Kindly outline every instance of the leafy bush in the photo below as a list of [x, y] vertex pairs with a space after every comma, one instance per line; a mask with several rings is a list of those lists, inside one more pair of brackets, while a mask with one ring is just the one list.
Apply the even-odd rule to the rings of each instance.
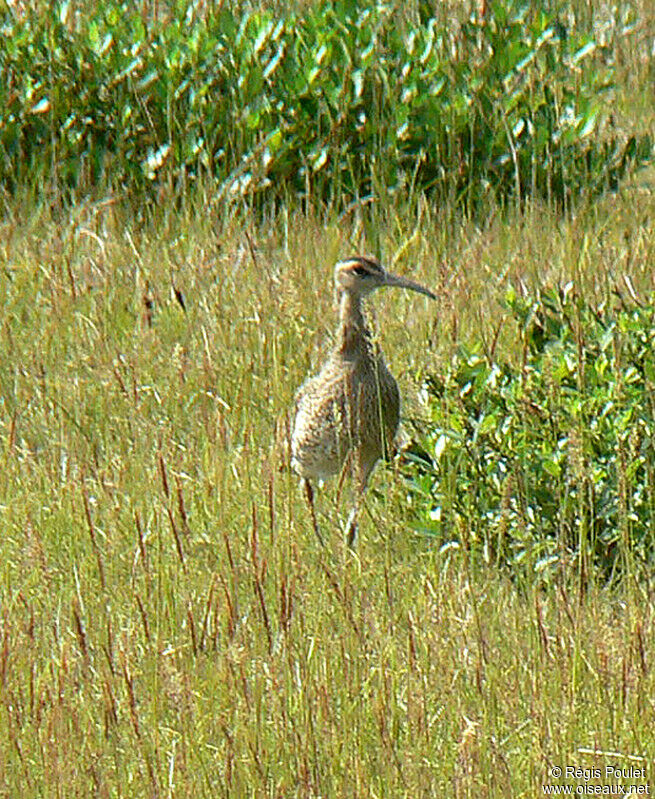
[[108, 185], [133, 190], [165, 185], [184, 188], [202, 172], [219, 181], [221, 195], [275, 197], [289, 192], [315, 195], [323, 200], [396, 190], [436, 191], [470, 204], [490, 190], [501, 196], [536, 192], [559, 202], [582, 191], [598, 191], [615, 184], [633, 162], [645, 162], [652, 148], [649, 136], [622, 143], [601, 128], [601, 108], [610, 98], [612, 72], [604, 51], [574, 18], [562, 19], [544, 2], [528, 4], [512, 0], [492, 3], [488, 17], [445, 26], [427, 15], [412, 21], [392, 6], [325, 2], [279, 16], [265, 10], [243, 14], [220, 6], [199, 17], [193, 4], [182, 5], [176, 14], [147, 25], [132, 3], [101, 0], [78, 12], [66, 1], [19, 18], [6, 4], [0, 15], [0, 180], [11, 186], [48, 177], [77, 192]]
[[608, 305], [598, 310], [580, 302], [569, 283], [562, 291], [546, 291], [534, 298], [519, 297], [510, 289], [505, 306], [517, 325], [522, 343], [522, 364], [513, 365], [461, 348], [444, 377], [432, 377], [427, 384], [433, 421], [421, 444], [407, 453], [412, 502], [423, 532], [443, 542], [458, 541], [498, 562], [519, 563], [549, 573], [556, 564], [578, 559], [586, 570], [593, 562], [606, 574], [626, 566], [620, 556], [651, 561], [655, 512], [655, 306], [623, 305], [614, 311]]

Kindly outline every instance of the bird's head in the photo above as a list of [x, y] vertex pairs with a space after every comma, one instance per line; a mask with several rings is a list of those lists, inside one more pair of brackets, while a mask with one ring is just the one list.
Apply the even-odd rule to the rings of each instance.
[[409, 279], [387, 272], [376, 258], [355, 256], [337, 262], [335, 269], [335, 282], [337, 291], [345, 291], [360, 297], [365, 296], [375, 289], [385, 286], [403, 288], [421, 293], [433, 299], [437, 299], [435, 294], [423, 286]]

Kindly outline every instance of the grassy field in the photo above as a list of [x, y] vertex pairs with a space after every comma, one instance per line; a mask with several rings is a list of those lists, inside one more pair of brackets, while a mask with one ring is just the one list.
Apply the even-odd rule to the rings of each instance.
[[[214, 202], [212, 187], [182, 201], [165, 197], [156, 209], [114, 196], [64, 209], [53, 192], [1, 197], [0, 232], [0, 732], [0, 797], [518, 797], [532, 799], [561, 784], [591, 794], [594, 785], [641, 785], [655, 792], [655, 585], [649, 571], [630, 567], [610, 587], [592, 574], [582, 583], [577, 563], [562, 562], [557, 578], [548, 586], [416, 534], [398, 464], [377, 468], [368, 493], [357, 553], [347, 551], [341, 530], [347, 508], [331, 484], [316, 493], [328, 546], [321, 550], [286, 454], [293, 392], [324, 355], [335, 321], [332, 264], [352, 252], [368, 252], [439, 293], [439, 303], [391, 292], [373, 296], [373, 324], [403, 394], [406, 434], [420, 428], [429, 411], [420, 401], [423, 379], [445, 370], [459, 342], [487, 341], [497, 328], [508, 284], [534, 289], [573, 282], [590, 304], [631, 288], [639, 302], [653, 303], [654, 174], [646, 171], [616, 192], [566, 215], [529, 201], [519, 210], [491, 206], [474, 220], [420, 199], [411, 208], [382, 196], [341, 216], [307, 205], [256, 217], [243, 208]], [[621, 85], [614, 113], [621, 131], [653, 130], [648, 6], [637, 9], [647, 22], [617, 55]], [[501, 330], [497, 350], [511, 357], [517, 346], [509, 325]], [[609, 767], [637, 770], [630, 776], [606, 776]]]
[[[552, 767], [645, 766], [654, 757], [653, 588], [650, 579], [627, 579], [611, 592], [595, 586], [580, 596], [574, 572], [546, 592], [470, 560], [463, 551], [441, 553], [413, 534], [402, 481], [393, 467], [376, 471], [357, 555], [345, 551], [333, 485], [320, 492], [320, 509], [329, 537], [328, 552], [318, 547], [295, 479], [285, 467], [284, 444], [294, 389], [321, 358], [334, 318], [330, 263], [339, 255], [366, 247], [356, 222], [289, 213], [259, 227], [240, 214], [164, 211], [140, 225], [110, 204], [87, 205], [55, 220], [44, 208], [8, 208], [0, 232], [2, 323], [0, 516], [2, 527], [1, 724], [5, 743], [0, 780], [5, 796], [537, 796]], [[409, 211], [379, 220], [383, 255], [395, 268], [434, 287], [442, 297], [437, 311], [420, 298], [380, 294], [376, 299], [376, 325], [405, 397], [405, 415], [420, 418], [420, 376], [441, 369], [457, 341], [478, 338], [498, 314], [497, 298], [508, 279], [545, 285], [579, 276], [589, 297], [607, 281], [629, 274], [638, 293], [652, 291], [652, 197], [645, 185], [629, 187], [567, 223], [537, 208], [515, 218], [492, 218], [478, 227], [424, 211], [420, 226]]]

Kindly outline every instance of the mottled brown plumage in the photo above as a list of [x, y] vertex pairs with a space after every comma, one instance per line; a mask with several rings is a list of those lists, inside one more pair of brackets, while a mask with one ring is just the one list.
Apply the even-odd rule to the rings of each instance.
[[358, 256], [338, 262], [335, 268], [335, 279], [339, 300], [339, 326], [335, 344], [320, 372], [302, 385], [296, 396], [296, 411], [292, 440], [292, 466], [304, 481], [316, 534], [321, 541], [313, 503], [312, 480], [323, 480], [341, 472], [347, 462], [355, 478], [357, 500], [348, 520], [347, 533], [349, 544], [354, 545], [357, 528], [357, 505], [377, 460], [389, 451], [397, 431], [400, 417], [400, 397], [397, 384], [373, 343], [362, 311], [362, 298], [375, 289], [384, 286], [394, 286], [420, 292], [436, 300], [435, 294], [417, 283], [386, 272], [377, 260]]

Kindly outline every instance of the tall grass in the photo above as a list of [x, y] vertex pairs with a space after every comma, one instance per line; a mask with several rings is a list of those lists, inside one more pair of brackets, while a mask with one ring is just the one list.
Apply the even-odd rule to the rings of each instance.
[[[263, 230], [242, 214], [211, 215], [192, 205], [179, 216], [162, 209], [137, 227], [117, 205], [87, 204], [54, 221], [46, 208], [8, 206], [0, 232], [3, 307], [0, 511], [3, 531], [0, 722], [6, 746], [0, 776], [5, 795], [390, 796], [535, 796], [552, 765], [642, 764], [652, 757], [652, 586], [637, 573], [610, 594], [592, 584], [581, 594], [575, 567], [546, 590], [519, 576], [518, 584], [461, 550], [440, 550], [414, 535], [403, 478], [392, 468], [375, 473], [357, 556], [345, 552], [334, 485], [318, 497], [329, 550], [317, 548], [306, 509], [284, 459], [287, 420], [294, 389], [318, 360], [333, 321], [330, 261], [363, 235], [358, 221], [284, 212]], [[378, 297], [375, 324], [406, 398], [404, 416], [415, 421], [427, 415], [416, 399], [422, 374], [444, 370], [458, 341], [493, 333], [498, 315], [493, 303], [506, 279], [546, 282], [564, 281], [579, 269], [580, 229], [588, 230], [590, 259], [580, 287], [591, 300], [599, 274], [592, 264], [620, 263], [639, 293], [650, 290], [649, 247], [627, 248], [626, 237], [649, 238], [633, 221], [651, 206], [645, 196], [629, 190], [569, 224], [547, 216], [490, 219], [483, 230], [464, 223], [445, 228], [426, 206], [419, 217], [399, 208], [379, 237], [386, 260], [440, 290], [440, 311], [403, 297]], [[513, 342], [500, 336], [497, 347], [509, 354]]]
[[[426, 431], [431, 409], [420, 397], [425, 377], [446, 375], [461, 346], [491, 351], [509, 367], [522, 364], [514, 327], [502, 302], [510, 286], [530, 297], [573, 283], [586, 308], [597, 308], [614, 288], [630, 285], [639, 303], [652, 303], [652, 173], [601, 199], [560, 208], [535, 198], [502, 206], [487, 196], [474, 216], [450, 201], [437, 204], [419, 192], [377, 193], [328, 207], [317, 194], [250, 205], [219, 195], [214, 182], [200, 178], [195, 193], [161, 191], [158, 203], [103, 192], [73, 204], [34, 177], [2, 195], [0, 226], [0, 530], [0, 796], [36, 796], [531, 797], [547, 782], [583, 786], [586, 779], [554, 778], [552, 767], [642, 766], [653, 789], [653, 578], [634, 558], [628, 536], [617, 542], [627, 567], [610, 587], [578, 559], [564, 560], [552, 581], [535, 580], [534, 574], [421, 535], [400, 465], [379, 468], [371, 480], [357, 554], [347, 552], [340, 527], [343, 502], [332, 484], [317, 493], [327, 549], [318, 548], [307, 511], [287, 463], [288, 417], [296, 387], [321, 359], [334, 325], [331, 262], [353, 250], [370, 251], [439, 292], [438, 310], [420, 298], [378, 295], [373, 302], [375, 332], [402, 387], [404, 432], [419, 439]], [[615, 121], [623, 141], [653, 126], [647, 79], [652, 71], [647, 4], [634, 36], [620, 37], [612, 48], [617, 78]], [[579, 3], [574, 11], [592, 27], [612, 10]], [[146, 14], [165, 13], [168, 5], [142, 4]]]

